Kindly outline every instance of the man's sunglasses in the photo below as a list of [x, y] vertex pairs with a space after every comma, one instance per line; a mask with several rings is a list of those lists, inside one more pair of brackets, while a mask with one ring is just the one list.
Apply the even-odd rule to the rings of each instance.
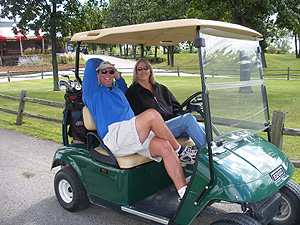
[[149, 69], [146, 65], [145, 67], [138, 67], [137, 69], [138, 71], [142, 71], [144, 68], [144, 70], [148, 70]]
[[107, 72], [112, 75], [112, 74], [116, 73], [112, 70], [108, 70], [110, 71], [104, 70], [101, 71], [102, 74], [106, 74]]

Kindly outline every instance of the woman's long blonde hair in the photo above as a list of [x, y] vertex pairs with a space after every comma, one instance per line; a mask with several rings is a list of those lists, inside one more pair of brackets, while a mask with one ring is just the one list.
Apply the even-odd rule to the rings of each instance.
[[149, 82], [152, 84], [156, 83], [155, 82], [155, 77], [153, 69], [150, 63], [147, 59], [143, 58], [140, 58], [136, 63], [134, 68], [133, 75], [133, 83], [138, 83], [137, 70], [137, 68], [140, 62], [141, 62], [145, 63], [150, 70]]

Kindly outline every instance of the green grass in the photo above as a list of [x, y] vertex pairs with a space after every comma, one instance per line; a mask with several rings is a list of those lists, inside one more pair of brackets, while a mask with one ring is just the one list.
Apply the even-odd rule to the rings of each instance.
[[[267, 63], [267, 69], [287, 69], [287, 67], [290, 67], [290, 69], [300, 69], [300, 58], [296, 59], [295, 55], [289, 54], [265, 54], [266, 59]], [[299, 72], [298, 73], [299, 75]]]
[[[300, 58], [296, 59], [295, 55], [289, 54], [265, 54], [265, 56], [267, 63], [267, 69], [287, 69], [288, 66], [292, 69], [300, 69]], [[174, 63], [175, 67], [180, 66], [178, 67], [188, 68], [186, 67], [193, 68], [198, 68], [198, 55], [196, 54], [175, 54], [174, 59]], [[167, 61], [165, 61], [165, 62], [157, 64], [153, 64], [159, 67], [166, 67], [164, 68], [170, 67], [167, 65]], [[166, 58], [166, 55], [163, 56]]]
[[[291, 69], [296, 70], [300, 70], [300, 58], [296, 59], [295, 55], [289, 54], [265, 54], [265, 56], [267, 63], [267, 67], [264, 72], [265, 76], [265, 77], [276, 78], [287, 78], [287, 71], [288, 67]], [[191, 72], [198, 73], [199, 75], [198, 56], [197, 54], [175, 54], [174, 59], [174, 65], [176, 69], [178, 66], [181, 71], [180, 67], [181, 68], [194, 68], [190, 70], [184, 70], [187, 72]], [[165, 62], [157, 64], [152, 64], [155, 66], [159, 68], [171, 68], [167, 65], [167, 61], [165, 61]], [[291, 75], [295, 74], [300, 75], [300, 71], [290, 71], [290, 75]], [[266, 71], [269, 70], [273, 70], [275, 69], [283, 69], [286, 71]], [[297, 76], [292, 76], [289, 78], [300, 78], [300, 76], [296, 77]], [[270, 74], [286, 74], [284, 75], [268, 75]], [[165, 59], [167, 55], [164, 55]]]
[[[23, 123], [21, 126], [15, 125], [16, 121], [16, 115], [0, 112], [0, 127], [3, 128], [12, 130], [28, 135], [37, 137], [42, 139], [51, 140], [60, 143], [62, 142], [61, 133], [61, 124], [25, 117], [23, 119]], [[53, 79], [45, 79], [43, 80], [37, 80], [19, 81], [7, 83], [0, 83], [0, 93], [3, 94], [16, 97], [20, 97], [21, 90], [27, 90], [27, 97], [31, 98], [35, 98], [57, 102], [64, 102], [64, 91], [54, 92], [53, 89]], [[63, 109], [59, 108], [41, 105], [33, 103], [26, 102], [24, 111], [29, 113], [38, 114], [50, 117], [57, 118], [62, 118]], [[0, 107], [16, 111], [18, 111], [18, 102], [7, 99], [1, 98], [0, 103]]]
[[[266, 79], [265, 83], [267, 87], [268, 98], [271, 117], [274, 110], [282, 110], [286, 112], [285, 127], [300, 129], [300, 114], [299, 105], [300, 93], [299, 89], [300, 85], [300, 80], [292, 80]], [[62, 143], [61, 124], [25, 117], [21, 126], [15, 125], [16, 121], [16, 115], [0, 112], [0, 128], [12, 130], [28, 135], [37, 137], [43, 139]], [[37, 80], [19, 81], [7, 83], [7, 82], [0, 83], [0, 93], [20, 98], [21, 90], [27, 90], [27, 97], [53, 101], [58, 102], [64, 102], [64, 91], [53, 92], [53, 79], [46, 79], [42, 80]], [[180, 103], [181, 103], [190, 95], [201, 89], [200, 81], [200, 77], [179, 77], [157, 76], [157, 81], [167, 86], [173, 93]], [[57, 118], [62, 118], [63, 109], [54, 107], [50, 107], [26, 102], [25, 108], [25, 112]], [[299, 159], [300, 157], [299, 149], [300, 137], [284, 136], [283, 149], [284, 153], [290, 158]], [[273, 68], [278, 67], [281, 61], [277, 57], [283, 56], [283, 69], [287, 65], [296, 65], [290, 68], [300, 68], [300, 60], [291, 55], [271, 55], [267, 55], [268, 65]], [[176, 55], [175, 60], [175, 65], [177, 61], [182, 65], [192, 64], [197, 63], [197, 59], [193, 59], [196, 54], [186, 54], [184, 55]], [[19, 102], [1, 98], [0, 101], [0, 107], [17, 111]], [[293, 179], [300, 183], [300, 169], [297, 169]], [[132, 76], [125, 76], [126, 84], [130, 84], [132, 80]]]

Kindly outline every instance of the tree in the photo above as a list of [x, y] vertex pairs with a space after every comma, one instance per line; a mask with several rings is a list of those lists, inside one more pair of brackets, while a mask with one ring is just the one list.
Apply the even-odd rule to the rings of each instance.
[[108, 6], [104, 12], [105, 16], [105, 23], [107, 27], [112, 27], [129, 25], [142, 23], [145, 22], [144, 14], [145, 12], [146, 6], [148, 2], [144, 0], [110, 0]]
[[[66, 30], [65, 36], [66, 35], [72, 35], [75, 33], [79, 32], [92, 30], [101, 29], [105, 27], [105, 23], [104, 16], [102, 11], [107, 5], [107, 3], [103, 0], [98, 1], [96, 0], [90, 0], [79, 6], [78, 15], [69, 17], [70, 23], [67, 27], [70, 29]], [[92, 43], [88, 46], [92, 48], [93, 54], [96, 50], [97, 46], [100, 46], [105, 48], [109, 45], [105, 44], [98, 44]]]
[[[148, 22], [154, 22], [174, 19], [185, 18], [187, 7], [186, 0], [154, 0], [150, 1], [140, 0], [110, 0], [107, 8], [105, 13], [106, 23], [107, 27], [111, 27], [128, 25], [137, 24]], [[135, 47], [132, 51], [135, 52]], [[141, 51], [143, 51], [143, 45], [142, 47]], [[172, 53], [174, 51], [168, 51]]]
[[53, 76], [54, 86], [53, 91], [59, 91], [58, 80], [58, 69], [56, 53], [57, 53], [57, 32], [62, 32], [60, 33], [65, 34], [68, 29], [68, 22], [70, 18], [75, 17], [78, 13], [79, 6], [80, 4], [78, 0], [37, 0], [33, 1], [27, 0], [0, 0], [0, 4], [2, 7], [2, 12], [1, 17], [4, 18], [13, 19], [18, 18], [17, 26], [18, 30], [16, 28], [13, 32], [21, 32], [24, 36], [30, 30], [34, 30], [38, 35], [38, 31], [41, 29], [46, 32], [46, 37], [50, 37], [52, 44], [52, 56]]
[[153, 0], [148, 2], [147, 9], [145, 16], [147, 18], [147, 22], [153, 22], [178, 19], [186, 18], [186, 13], [188, 10], [187, 0]]
[[[186, 13], [188, 10], [188, 6], [186, 2], [186, 0], [153, 0], [148, 3], [146, 12], [145, 15], [146, 19], [147, 17], [147, 22], [153, 22], [178, 19], [186, 18]], [[168, 64], [172, 67], [174, 67], [174, 46], [169, 46], [168, 48], [167, 46], [168, 52]], [[155, 61], [157, 56], [155, 54]]]
[[300, 58], [300, 29], [299, 25], [300, 21], [300, 0], [283, 0], [277, 2], [277, 9], [278, 13], [276, 15], [276, 19], [275, 24], [281, 29], [286, 29], [292, 32], [295, 38], [295, 42], [296, 58]]
[[64, 30], [66, 35], [75, 33], [85, 31], [100, 29], [104, 28], [104, 22], [105, 24], [104, 16], [102, 12], [103, 8], [107, 6], [107, 3], [103, 0], [98, 1], [94, 0], [90, 0], [79, 6], [79, 9], [75, 9], [71, 11], [67, 12], [66, 16], [69, 18], [66, 25]]
[[[271, 20], [271, 16], [275, 14], [277, 9], [276, 1], [272, 0], [208, 0], [187, 0], [190, 5], [190, 9], [188, 16], [200, 15], [204, 19], [211, 19], [234, 23], [242, 25], [253, 29], [261, 33], [265, 38], [269, 37], [270, 33], [266, 26], [269, 22]], [[266, 51], [267, 45], [266, 41], [261, 41], [260, 44], [263, 53]], [[262, 53], [262, 58], [264, 66], [266, 67], [265, 57]]]
[[[288, 53], [291, 48], [291, 40], [293, 36], [292, 36], [291, 32], [286, 29], [282, 29], [279, 28], [269, 31], [274, 34], [274, 35], [270, 37], [266, 40], [269, 46], [268, 48], [268, 52], [273, 51], [276, 49], [275, 53], [284, 54]], [[274, 46], [271, 45], [273, 44]], [[271, 50], [270, 48], [271, 46]]]
[[[142, 23], [146, 21], [144, 15], [146, 7], [146, 6], [148, 2], [144, 0], [110, 0], [108, 5], [104, 10], [105, 23], [106, 27], [113, 27], [129, 25]], [[136, 50], [136, 46], [133, 46], [134, 57], [135, 56]], [[120, 54], [122, 54], [122, 45], [119, 45], [120, 50]]]

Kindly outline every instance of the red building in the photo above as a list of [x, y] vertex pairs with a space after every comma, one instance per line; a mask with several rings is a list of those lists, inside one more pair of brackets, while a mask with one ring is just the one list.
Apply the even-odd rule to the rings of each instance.
[[0, 56], [1, 54], [0, 66], [8, 66], [14, 64], [18, 61], [19, 56], [31, 54], [37, 54], [50, 53], [52, 47], [51, 43], [43, 38], [44, 33], [40, 31], [40, 35], [36, 36], [35, 37], [34, 32], [30, 32], [27, 37], [23, 37], [23, 35], [19, 33], [20, 34], [15, 35], [12, 30], [13, 26], [15, 26], [14, 22], [6, 22], [0, 21]]

